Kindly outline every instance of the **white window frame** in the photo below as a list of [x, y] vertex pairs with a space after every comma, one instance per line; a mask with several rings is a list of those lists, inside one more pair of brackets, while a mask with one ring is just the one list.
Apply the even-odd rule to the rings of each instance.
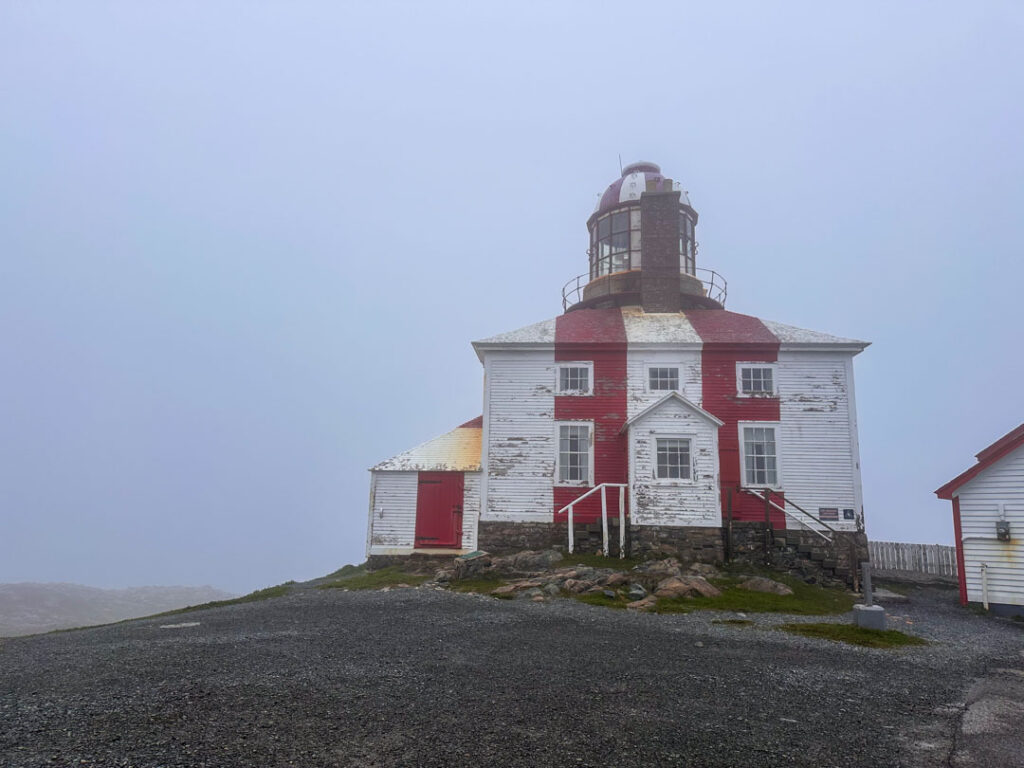
[[[554, 388], [556, 396], [593, 396], [595, 386], [593, 366], [593, 361], [565, 362], [559, 361], [555, 366], [555, 386]], [[586, 368], [588, 372], [589, 391], [575, 390], [561, 390], [561, 371], [566, 368]]]
[[[737, 397], [746, 398], [769, 398], [778, 397], [778, 363], [752, 362], [736, 362], [736, 389]], [[772, 374], [772, 391], [761, 393], [744, 393], [742, 389], [742, 370], [745, 368], [762, 368], [771, 370]]]
[[[555, 422], [554, 431], [554, 452], [555, 456], [554, 469], [554, 487], [576, 487], [585, 488], [594, 486], [594, 458], [595, 426], [594, 421], [584, 420], [560, 420]], [[560, 444], [560, 435], [562, 426], [585, 426], [589, 428], [588, 463], [588, 476], [585, 480], [577, 481], [561, 481]]]
[[[696, 475], [696, 457], [694, 448], [696, 440], [693, 434], [667, 433], [655, 432], [651, 434], [652, 444], [651, 454], [652, 458], [652, 472], [653, 480], [656, 484], [672, 486], [688, 486], [694, 484]], [[690, 465], [690, 479], [676, 478], [658, 478], [658, 439], [670, 439], [685, 440], [689, 443]]]
[[[644, 390], [649, 393], [658, 394], [662, 394], [675, 391], [676, 392], [682, 393], [684, 388], [683, 373], [683, 366], [681, 362], [670, 361], [668, 362], [645, 362], [644, 367]], [[675, 368], [677, 371], [678, 385], [676, 389], [652, 389], [650, 385], [650, 370], [653, 368]]]
[[[740, 485], [744, 488], [758, 489], [767, 488], [773, 490], [783, 490], [783, 476], [782, 449], [780, 440], [781, 434], [781, 427], [780, 422], [764, 421], [741, 421], [737, 423], [739, 443]], [[744, 434], [745, 428], [773, 428], [775, 436], [776, 484], [772, 485], [758, 484], [752, 484], [747, 482], [745, 457], [746, 458]]]

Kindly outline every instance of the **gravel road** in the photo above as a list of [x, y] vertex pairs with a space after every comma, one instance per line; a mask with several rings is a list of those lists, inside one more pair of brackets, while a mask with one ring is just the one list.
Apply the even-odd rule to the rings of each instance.
[[907, 604], [892, 605], [890, 625], [936, 641], [929, 646], [890, 651], [862, 649], [788, 635], [772, 627], [793, 617], [757, 616], [753, 628], [711, 623], [730, 614], [634, 615], [559, 599], [544, 604], [420, 589], [371, 592], [301, 589], [283, 598], [87, 630], [7, 640], [0, 643], [0, 766], [449, 766], [459, 764], [490, 766], [918, 766], [974, 764], [958, 736], [976, 681], [1009, 676], [1024, 681], [1024, 631], [1019, 624], [974, 615], [957, 607], [955, 590], [918, 587]]

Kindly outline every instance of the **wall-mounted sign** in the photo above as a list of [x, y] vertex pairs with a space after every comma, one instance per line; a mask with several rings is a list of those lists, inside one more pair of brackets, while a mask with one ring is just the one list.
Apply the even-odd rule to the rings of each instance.
[[839, 517], [839, 508], [819, 508], [819, 519], [825, 521], [838, 521]]
[[848, 509], [843, 509], [843, 520], [855, 520], [855, 510], [847, 508]]

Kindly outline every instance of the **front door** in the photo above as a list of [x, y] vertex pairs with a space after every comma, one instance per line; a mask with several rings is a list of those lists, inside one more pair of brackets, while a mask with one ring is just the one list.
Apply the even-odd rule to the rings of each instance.
[[460, 548], [462, 535], [462, 516], [464, 477], [462, 472], [419, 472], [415, 537], [415, 548]]

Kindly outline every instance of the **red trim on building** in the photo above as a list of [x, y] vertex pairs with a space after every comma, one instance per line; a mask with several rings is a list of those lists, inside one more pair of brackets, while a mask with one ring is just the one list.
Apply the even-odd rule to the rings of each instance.
[[[722, 310], [686, 310], [685, 315], [702, 339], [702, 407], [726, 423], [719, 430], [719, 467], [723, 518], [726, 513], [728, 492], [732, 489], [733, 519], [737, 521], [763, 521], [765, 517], [764, 502], [738, 490], [741, 480], [738, 421], [780, 421], [780, 406], [778, 398], [742, 398], [737, 396], [736, 366], [737, 362], [759, 362], [772, 363], [778, 361], [779, 341], [758, 318]], [[783, 513], [771, 507], [769, 515], [773, 528], [786, 528], [786, 521]], [[784, 493], [774, 492], [773, 497], [782, 497]], [[777, 504], [782, 500], [772, 498]]]
[[[626, 387], [627, 343], [624, 323], [619, 308], [609, 309], [582, 309], [557, 317], [556, 324], [554, 358], [556, 362], [588, 361], [593, 363], [593, 394], [588, 396], [555, 395], [554, 420], [578, 420], [594, 422], [594, 483], [628, 483], [627, 438], [619, 432], [627, 417], [627, 391]], [[579, 522], [597, 522], [601, 516], [600, 493], [595, 493], [574, 509], [574, 519]], [[556, 479], [553, 495], [555, 512], [585, 493], [590, 487], [558, 487]], [[618, 514], [618, 493], [611, 490], [608, 494], [609, 517]], [[566, 519], [564, 514], [556, 520]]]
[[952, 500], [957, 566], [960, 600], [963, 605], [966, 605], [968, 601], [967, 592], [963, 542], [960, 513], [959, 498], [955, 497]]
[[999, 439], [984, 449], [976, 455], [978, 463], [964, 472], [935, 491], [936, 495], [942, 499], [952, 499], [954, 494], [959, 488], [1024, 443], [1024, 423]]

